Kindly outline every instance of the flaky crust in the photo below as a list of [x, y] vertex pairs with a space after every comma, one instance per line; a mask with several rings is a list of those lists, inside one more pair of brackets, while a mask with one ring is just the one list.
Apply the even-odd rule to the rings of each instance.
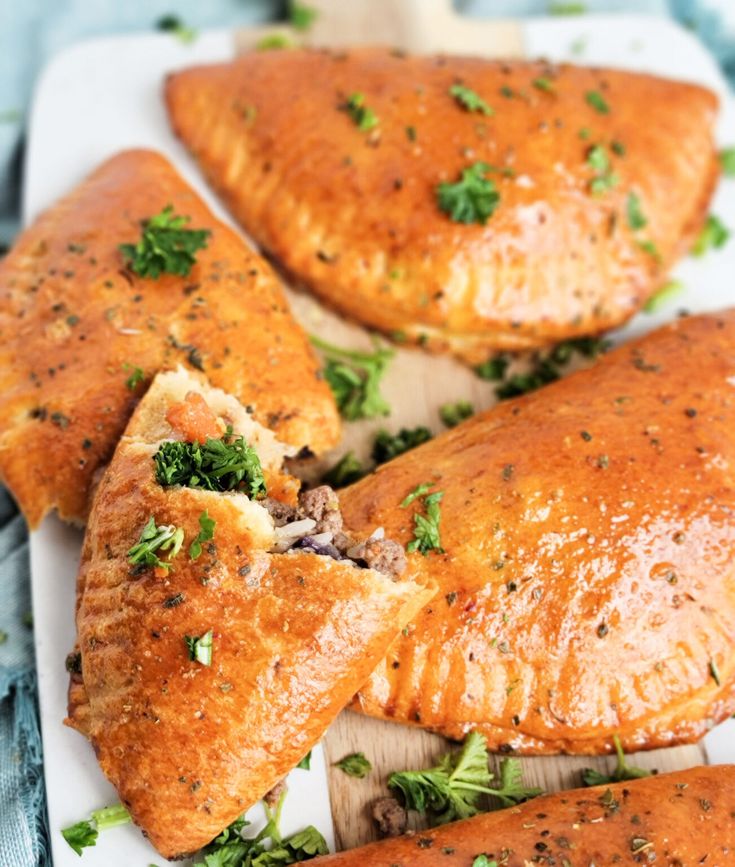
[[[124, 804], [161, 854], [172, 858], [199, 849], [275, 785], [310, 750], [377, 663], [396, 634], [431, 594], [410, 581], [394, 582], [376, 572], [309, 553], [268, 554], [274, 540], [273, 522], [264, 508], [242, 496], [177, 487], [164, 489], [154, 481], [152, 456], [156, 451], [145, 397], [97, 490], [86, 535], [80, 570], [77, 623], [83, 682], [72, 678], [68, 722], [91, 740], [103, 771], [117, 789]], [[126, 555], [151, 514], [159, 524], [173, 524], [185, 530], [185, 542], [168, 576], [132, 569]], [[214, 538], [197, 560], [189, 560], [188, 547], [199, 531], [198, 517], [205, 509], [216, 522]], [[214, 629], [212, 665], [190, 661], [184, 637], [202, 635]]]
[[[257, 417], [287, 442], [319, 452], [337, 442], [340, 422], [328, 387], [319, 379], [317, 364], [305, 336], [291, 316], [285, 298], [269, 266], [214, 216], [161, 155], [146, 150], [125, 151], [107, 161], [65, 198], [48, 210], [22, 235], [0, 266], [0, 472], [33, 527], [54, 507], [63, 518], [81, 523], [86, 517], [94, 475], [109, 458], [146, 383], [130, 389], [126, 384], [135, 366], [141, 368], [147, 382], [158, 369], [182, 362], [204, 369], [211, 380], [255, 407]], [[139, 278], [126, 269], [117, 245], [140, 239], [140, 221], [156, 214], [170, 203], [178, 214], [191, 216], [190, 227], [211, 229], [208, 247], [200, 252], [188, 279], [165, 274], [156, 280]]]
[[722, 313], [683, 319], [614, 351], [595, 366], [523, 398], [499, 406], [379, 468], [376, 473], [344, 491], [341, 498], [346, 525], [355, 531], [381, 524], [390, 537], [406, 542], [412, 537], [412, 510], [398, 506], [408, 492], [427, 480], [443, 491], [441, 533], [445, 554], [430, 553], [415, 566], [440, 584], [438, 595], [395, 643], [358, 697], [357, 706], [366, 713], [423, 726], [457, 739], [473, 728], [483, 732], [494, 749], [536, 753], [609, 751], [616, 732], [629, 750], [698, 740], [710, 726], [735, 710], [735, 310]]
[[[167, 79], [166, 94], [172, 125], [248, 233], [311, 289], [343, 313], [370, 326], [478, 362], [492, 349], [530, 347], [611, 328], [631, 316], [659, 285], [672, 262], [687, 249], [704, 216], [718, 170], [712, 134], [718, 99], [702, 87], [629, 72], [530, 62], [506, 62], [456, 57], [414, 57], [373, 47], [339, 52], [297, 50], [248, 54], [232, 62], [175, 72]], [[478, 160], [488, 163], [501, 200], [485, 226], [454, 223], [436, 205], [436, 187]], [[600, 143], [606, 148], [619, 184], [601, 195], [593, 195], [589, 187], [595, 172], [586, 161], [591, 148]], [[357, 91], [380, 121], [374, 129], [362, 132], [343, 109], [349, 96]], [[447, 91], [459, 82], [477, 92], [494, 110], [491, 116], [464, 110]], [[628, 224], [627, 203], [630, 192], [638, 194], [647, 225], [633, 232]], [[588, 92], [599, 92], [610, 109], [605, 115], [586, 102]]]
[[508, 867], [526, 867], [531, 864], [570, 865], [661, 863], [666, 865], [731, 864], [735, 856], [735, 766], [697, 767], [694, 769], [611, 785], [555, 793], [520, 805], [437, 828], [316, 859], [313, 864], [328, 867], [395, 867], [400, 864], [415, 867], [471, 867], [480, 853]]

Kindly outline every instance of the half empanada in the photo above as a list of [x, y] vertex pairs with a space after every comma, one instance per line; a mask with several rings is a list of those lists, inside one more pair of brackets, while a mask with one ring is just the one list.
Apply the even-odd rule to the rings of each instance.
[[[33, 527], [54, 507], [65, 520], [84, 521], [95, 474], [109, 459], [145, 384], [161, 368], [181, 361], [206, 372], [212, 382], [254, 407], [256, 418], [275, 431], [284, 442], [319, 452], [335, 444], [340, 431], [336, 408], [303, 332], [295, 323], [271, 268], [213, 215], [164, 158], [154, 152], [137, 150], [113, 156], [72, 192], [41, 216], [19, 239], [0, 267], [0, 472]], [[206, 248], [199, 251], [187, 277], [164, 273], [156, 279], [142, 278], [127, 266], [119, 245], [140, 241], [142, 223], [171, 205], [175, 215], [189, 218], [188, 227], [210, 231]]]
[[[339, 501], [325, 488], [298, 495], [299, 483], [280, 469], [287, 450], [231, 397], [181, 371], [159, 374], [137, 409], [96, 492], [86, 535], [79, 578], [78, 654], [68, 665], [73, 672], [68, 722], [90, 738], [102, 768], [135, 819], [164, 857], [173, 857], [197, 850], [273, 787], [311, 748], [387, 650], [389, 643], [433, 593], [418, 584], [367, 568], [366, 546], [340, 534]], [[367, 544], [381, 544], [399, 573], [403, 549], [375, 532]]]
[[416, 529], [414, 514], [425, 516], [426, 496], [401, 509], [405, 496], [423, 482], [432, 493], [442, 491], [438, 545], [412, 565], [437, 581], [441, 590], [394, 646], [361, 692], [356, 706], [370, 714], [421, 725], [459, 740], [472, 728], [484, 733], [493, 749], [532, 753], [609, 751], [615, 733], [629, 750], [693, 741], [735, 710], [735, 309], [721, 313], [682, 319], [612, 353], [594, 367], [520, 399], [500, 405], [379, 468], [376, 473], [344, 491], [341, 499], [346, 526], [359, 533], [379, 524], [389, 536], [407, 543]]
[[687, 249], [703, 218], [718, 173], [713, 134], [718, 99], [704, 88], [637, 73], [536, 62], [510, 62], [454, 57], [418, 57], [384, 49], [367, 48], [336, 52], [298, 50], [249, 54], [234, 61], [172, 73], [167, 82], [166, 95], [172, 125], [249, 234], [318, 295], [346, 315], [399, 339], [448, 350], [474, 363], [496, 348], [521, 349], [607, 329], [626, 321], [658, 287], [674, 260]]

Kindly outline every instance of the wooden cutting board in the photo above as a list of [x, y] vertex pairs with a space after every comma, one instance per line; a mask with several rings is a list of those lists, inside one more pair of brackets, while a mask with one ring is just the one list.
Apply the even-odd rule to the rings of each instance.
[[[306, 0], [319, 14], [308, 34], [295, 34], [288, 26], [253, 28], [238, 33], [237, 50], [248, 51], [265, 35], [276, 33], [309, 45], [342, 46], [358, 43], [380, 43], [420, 52], [439, 51], [522, 58], [524, 51], [522, 27], [514, 21], [464, 19], [454, 12], [450, 0]], [[433, 766], [440, 755], [452, 746], [442, 738], [423, 731], [368, 718], [346, 711], [337, 719], [324, 740], [337, 848], [350, 848], [378, 837], [371, 815], [371, 803], [387, 793], [386, 778], [390, 771]], [[442, 430], [437, 409], [444, 403], [466, 397], [479, 410], [495, 402], [491, 388], [451, 359], [429, 358], [419, 351], [401, 350], [392, 364], [383, 390], [392, 407], [390, 419], [347, 424], [343, 443], [321, 466], [325, 467], [351, 448], [362, 458], [368, 457], [375, 430], [383, 426], [395, 431], [404, 426], [426, 425], [436, 432]], [[615, 763], [612, 758], [564, 757], [523, 758], [525, 782], [550, 791], [581, 785], [580, 770], [587, 766], [602, 769]], [[338, 345], [368, 348], [371, 344], [365, 331], [345, 322], [302, 294], [289, 292], [296, 313], [309, 330]], [[707, 762], [704, 746], [695, 745], [635, 755], [633, 763], [667, 772]], [[363, 780], [350, 778], [332, 764], [356, 750], [366, 754], [374, 768]], [[422, 827], [415, 813], [411, 817], [412, 827]]]

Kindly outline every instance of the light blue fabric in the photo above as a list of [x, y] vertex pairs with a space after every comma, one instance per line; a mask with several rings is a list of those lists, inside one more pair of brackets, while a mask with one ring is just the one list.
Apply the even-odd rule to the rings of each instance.
[[[174, 13], [190, 27], [233, 26], [263, 21], [277, 14], [285, 4], [276, 0], [71, 0], [0, 0], [0, 244], [9, 244], [17, 228], [20, 155], [23, 125], [36, 75], [48, 57], [71, 42], [97, 34], [151, 29], [163, 15]], [[32, 867], [49, 864], [42, 771], [41, 742], [38, 723], [31, 629], [23, 620], [30, 610], [28, 547], [25, 525], [7, 495], [0, 489], [0, 629], [8, 638], [0, 644], [0, 867]], [[665, 14], [668, 10], [700, 34], [720, 60], [731, 81], [735, 82], [735, 34], [724, 26], [716, 5], [723, 7], [732, 0], [586, 0], [587, 11], [633, 11]], [[549, 10], [548, 0], [455, 0], [455, 5], [468, 15], [483, 16], [542, 14]]]

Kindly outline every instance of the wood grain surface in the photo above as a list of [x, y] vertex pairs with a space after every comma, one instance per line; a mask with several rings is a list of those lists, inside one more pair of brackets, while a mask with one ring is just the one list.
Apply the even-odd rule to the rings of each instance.
[[[415, 51], [442, 51], [493, 56], [523, 57], [522, 29], [519, 22], [467, 20], [455, 13], [449, 0], [308, 0], [320, 13], [311, 32], [297, 38], [306, 44], [335, 46], [356, 43], [384, 43]], [[328, 732], [324, 742], [337, 849], [350, 848], [378, 838], [370, 808], [375, 799], [390, 793], [385, 782], [390, 771], [429, 767], [453, 745], [443, 738], [421, 730], [388, 723], [345, 710]], [[493, 384], [479, 380], [471, 371], [449, 358], [431, 357], [419, 351], [397, 348], [382, 390], [391, 406], [391, 417], [347, 424], [341, 446], [312, 469], [316, 476], [351, 449], [362, 459], [368, 459], [375, 432], [382, 427], [394, 432], [403, 427], [427, 426], [435, 433], [443, 429], [437, 412], [442, 403], [468, 399], [478, 411], [495, 403]], [[296, 315], [309, 332], [342, 347], [370, 348], [370, 337], [364, 330], [341, 319], [304, 294], [291, 290], [289, 294]], [[614, 757], [558, 757], [522, 758], [525, 782], [552, 791], [579, 786], [582, 767], [613, 768]], [[702, 744], [636, 754], [630, 759], [634, 764], [664, 772], [690, 767], [708, 761]], [[374, 768], [365, 779], [350, 778], [333, 764], [356, 750], [366, 754]], [[246, 29], [236, 35], [237, 51], [249, 50], [263, 35], [278, 32], [293, 38], [293, 33], [287, 26]], [[418, 815], [409, 816], [409, 827], [422, 827]], [[284, 281], [294, 283], [286, 274]]]

